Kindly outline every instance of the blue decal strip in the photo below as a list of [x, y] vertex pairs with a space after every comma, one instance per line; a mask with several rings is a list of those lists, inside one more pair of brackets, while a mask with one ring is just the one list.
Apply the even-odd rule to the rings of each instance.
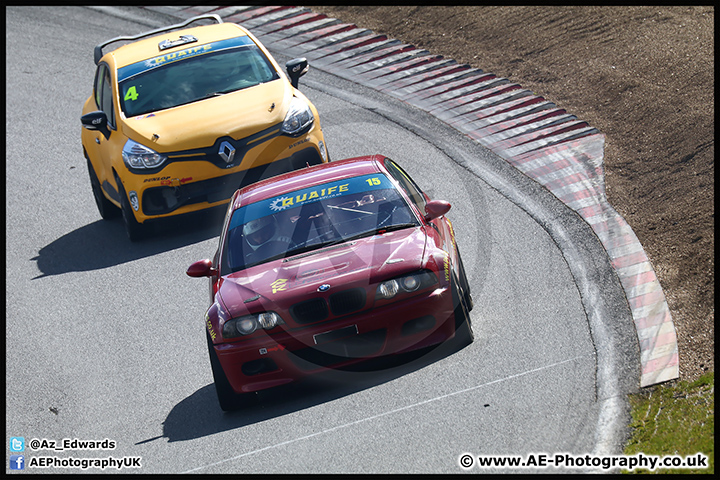
[[264, 217], [286, 209], [301, 206], [330, 198], [382, 189], [395, 189], [394, 184], [383, 174], [378, 173], [355, 177], [319, 185], [295, 191], [288, 194], [259, 201], [242, 207], [235, 211], [229, 227], [231, 229], [255, 219]]
[[224, 40], [203, 45], [192, 46], [178, 51], [161, 55], [126, 66], [118, 69], [118, 83], [133, 76], [163, 65], [208, 53], [220, 51], [226, 49], [254, 45], [254, 43], [247, 35]]

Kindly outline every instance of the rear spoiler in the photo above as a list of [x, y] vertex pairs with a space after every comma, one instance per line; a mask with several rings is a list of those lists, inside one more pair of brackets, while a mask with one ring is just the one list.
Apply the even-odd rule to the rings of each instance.
[[133, 36], [124, 36], [111, 39], [97, 45], [94, 49], [94, 61], [96, 65], [98, 64], [103, 55], [103, 48], [112, 43], [120, 41], [132, 41], [164, 32], [184, 27], [196, 21], [204, 19], [210, 19], [215, 20], [218, 24], [223, 23], [223, 21], [218, 14], [205, 14], [203, 15], [195, 16], [181, 23], [153, 30]]

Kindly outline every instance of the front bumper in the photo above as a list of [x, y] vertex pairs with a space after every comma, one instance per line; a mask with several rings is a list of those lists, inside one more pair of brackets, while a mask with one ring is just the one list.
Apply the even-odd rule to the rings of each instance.
[[[170, 214], [184, 207], [202, 206], [208, 207], [218, 203], [227, 201], [237, 189], [266, 178], [295, 170], [306, 166], [322, 163], [322, 158], [316, 149], [311, 147], [297, 152], [290, 157], [278, 160], [264, 165], [210, 179], [175, 185], [164, 185], [147, 188], [142, 192], [142, 214], [148, 217]], [[188, 207], [183, 210], [188, 212]]]
[[[136, 219], [140, 223], [150, 220], [203, 210], [225, 204], [237, 189], [262, 179], [327, 161], [327, 150], [320, 124], [316, 121], [309, 131], [297, 137], [292, 137], [280, 134], [280, 126], [276, 125], [244, 139], [235, 140], [230, 137], [219, 137], [213, 145], [197, 149], [163, 153], [169, 160], [158, 169], [130, 170], [123, 161], [119, 160], [125, 170], [121, 176], [124, 189], [131, 197]], [[220, 152], [231, 146], [236, 149], [230, 164], [220, 159]]]
[[401, 301], [318, 325], [275, 333], [260, 331], [258, 336], [233, 343], [215, 344], [214, 348], [224, 371], [232, 387], [237, 393], [258, 391], [288, 383], [318, 372], [351, 364], [375, 357], [406, 352], [441, 343], [454, 337], [455, 323], [450, 287], [424, 293]]

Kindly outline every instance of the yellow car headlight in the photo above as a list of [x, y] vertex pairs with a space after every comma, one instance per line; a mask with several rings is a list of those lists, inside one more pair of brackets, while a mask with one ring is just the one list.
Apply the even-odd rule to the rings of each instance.
[[166, 161], [167, 157], [134, 141], [129, 139], [125, 144], [122, 151], [122, 156], [124, 161], [129, 168], [138, 169], [145, 169], [156, 168]]
[[281, 133], [292, 136], [298, 136], [306, 132], [314, 122], [314, 116], [308, 104], [299, 98], [293, 97], [289, 108], [281, 128]]

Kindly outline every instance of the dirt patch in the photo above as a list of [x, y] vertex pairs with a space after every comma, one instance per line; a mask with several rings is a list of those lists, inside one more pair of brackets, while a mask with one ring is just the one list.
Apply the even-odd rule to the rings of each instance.
[[714, 368], [714, 8], [709, 6], [675, 7], [634, 6], [630, 7], [600, 7], [366, 6], [317, 6], [313, 10], [341, 20], [511, 80], [558, 105], [603, 132], [606, 136], [605, 165], [607, 198], [632, 227], [653, 264], [668, 301], [678, 335], [681, 379], [690, 380]]

